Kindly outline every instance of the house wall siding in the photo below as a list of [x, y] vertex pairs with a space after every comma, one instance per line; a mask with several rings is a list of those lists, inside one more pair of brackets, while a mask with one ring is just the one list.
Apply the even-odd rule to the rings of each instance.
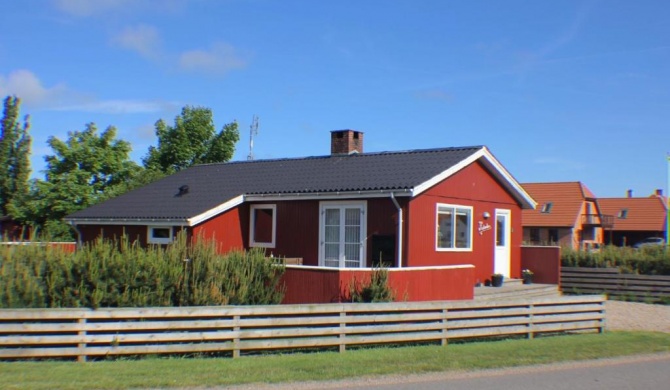
[[[414, 199], [409, 203], [408, 234], [408, 249], [405, 266], [428, 266], [470, 264], [475, 265], [475, 278], [481, 281], [488, 279], [493, 274], [495, 234], [494, 228], [478, 234], [477, 225], [480, 221], [495, 227], [495, 209], [511, 209], [511, 248], [510, 259], [511, 267], [510, 274], [514, 277], [520, 277], [520, 246], [522, 241], [521, 208], [515, 200], [484, 167], [477, 163], [473, 163], [444, 181], [436, 185]], [[456, 204], [473, 207], [472, 251], [436, 251], [436, 228], [437, 224], [436, 203]], [[490, 216], [486, 221], [483, 217], [483, 212], [488, 212]]]
[[129, 225], [125, 226], [117, 225], [78, 225], [79, 238], [82, 243], [91, 242], [101, 237], [107, 239], [119, 239], [124, 235], [131, 241], [137, 241], [146, 246], [147, 240], [147, 225]]
[[217, 244], [217, 250], [221, 253], [225, 253], [234, 250], [241, 250], [248, 247], [249, 215], [249, 205], [241, 205], [193, 227], [191, 231], [193, 238], [198, 239], [214, 240]]

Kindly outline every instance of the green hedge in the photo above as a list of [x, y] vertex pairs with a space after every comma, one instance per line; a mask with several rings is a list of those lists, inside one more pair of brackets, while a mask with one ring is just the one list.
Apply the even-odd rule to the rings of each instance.
[[182, 306], [275, 304], [281, 302], [285, 290], [279, 283], [284, 270], [283, 266], [269, 262], [262, 251], [258, 250], [232, 252], [225, 255], [218, 254], [214, 242], [199, 239], [190, 244], [182, 233], [172, 245], [143, 247], [124, 238], [118, 241], [99, 240], [83, 246], [74, 253], [68, 253], [60, 248], [36, 245], [0, 246], [0, 308], [111, 307]]
[[581, 250], [574, 250], [570, 248], [562, 248], [561, 253], [561, 262], [563, 266], [574, 267], [585, 267], [602, 268], [611, 267], [618, 268], [625, 273], [631, 273], [647, 275], [670, 275], [670, 249], [661, 246], [655, 247], [649, 247], [638, 249], [627, 247], [606, 246], [597, 252], [592, 252]]

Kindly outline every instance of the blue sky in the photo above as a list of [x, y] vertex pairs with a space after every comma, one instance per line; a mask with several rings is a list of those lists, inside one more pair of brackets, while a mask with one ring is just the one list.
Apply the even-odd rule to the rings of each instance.
[[22, 113], [32, 115], [33, 169], [42, 178], [43, 156], [52, 152], [45, 142], [51, 135], [65, 140], [68, 131], [83, 130], [86, 123], [95, 122], [101, 130], [112, 124], [133, 147], [132, 157], [138, 161], [156, 141], [153, 124], [161, 117], [171, 123], [185, 104], [212, 108], [217, 128], [237, 119], [242, 135], [234, 160], [245, 160], [248, 153], [249, 124], [255, 114], [261, 119], [254, 152], [257, 159], [329, 154], [329, 131], [350, 128], [365, 132], [365, 152], [485, 144], [520, 182], [583, 181], [598, 197], [623, 196], [629, 187], [640, 197], [667, 186], [666, 156], [670, 148], [670, 2], [662, 0], [541, 1], [353, 0], [324, 1], [288, 0], [32, 0], [4, 2], [0, 16], [0, 96], [15, 94], [23, 99]]

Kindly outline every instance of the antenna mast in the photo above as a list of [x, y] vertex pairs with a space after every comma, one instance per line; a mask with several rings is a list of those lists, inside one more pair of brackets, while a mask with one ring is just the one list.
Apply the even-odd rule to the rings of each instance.
[[248, 160], [254, 160], [253, 148], [254, 146], [254, 138], [258, 133], [258, 118], [255, 114], [252, 119], [252, 122], [250, 126], [249, 153], [247, 159]]

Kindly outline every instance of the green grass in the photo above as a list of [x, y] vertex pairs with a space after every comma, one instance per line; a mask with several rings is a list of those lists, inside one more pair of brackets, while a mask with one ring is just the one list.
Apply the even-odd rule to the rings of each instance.
[[341, 354], [335, 352], [299, 353], [281, 355], [247, 356], [238, 359], [224, 358], [146, 358], [138, 360], [124, 360], [81, 363], [48, 361], [40, 362], [0, 362], [0, 389], [115, 389], [204, 387], [254, 383], [271, 383], [316, 380], [332, 380], [370, 375], [399, 374], [416, 374], [442, 371], [487, 369], [609, 357], [670, 351], [670, 334], [639, 332], [608, 332], [604, 334], [588, 334], [537, 338], [533, 340], [522, 339], [454, 344], [445, 347], [435, 346], [423, 346], [388, 348], [370, 348], [354, 350]]

